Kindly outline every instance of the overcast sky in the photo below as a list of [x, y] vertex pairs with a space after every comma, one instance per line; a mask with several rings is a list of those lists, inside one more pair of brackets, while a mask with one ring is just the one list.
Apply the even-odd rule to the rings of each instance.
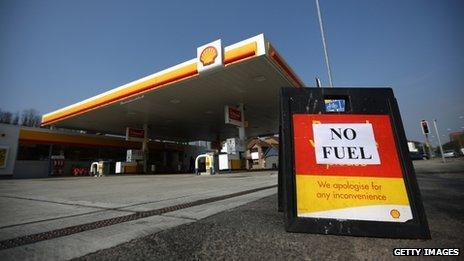
[[[0, 0], [0, 109], [13, 111], [34, 108], [41, 113], [47, 113], [195, 57], [196, 47], [220, 38], [228, 45], [261, 33], [275, 46], [290, 65], [308, 86], [314, 86], [314, 77], [319, 76], [324, 84], [328, 84], [315, 4], [313, 0], [299, 1], [256, 1], [246, 0], [224, 1], [149, 1], [41, 0]], [[392, 86], [398, 100], [408, 138], [423, 141], [419, 120], [437, 118], [444, 141], [448, 141], [448, 132], [464, 130], [464, 0], [385, 1], [367, 0], [340, 1], [336, 0], [320, 0], [333, 72], [335, 86]]]

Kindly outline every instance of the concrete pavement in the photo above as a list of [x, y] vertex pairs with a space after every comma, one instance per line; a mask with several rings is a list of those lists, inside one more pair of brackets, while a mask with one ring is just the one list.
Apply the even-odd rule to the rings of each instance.
[[[0, 250], [0, 260], [32, 259], [39, 260], [60, 260], [74, 258], [103, 249], [112, 247], [125, 242], [183, 224], [190, 223], [225, 210], [239, 206], [276, 193], [277, 172], [273, 171], [266, 172], [238, 173], [210, 176], [180, 175], [134, 176], [111, 176], [100, 178], [87, 177], [71, 178], [58, 178], [27, 180], [0, 180], [0, 208], [2, 215], [0, 222], [0, 241], [21, 237], [26, 237], [17, 241], [19, 246]], [[99, 224], [91, 229], [85, 229], [81, 232], [58, 237], [54, 234], [73, 226], [82, 229], [79, 225], [92, 223]], [[151, 213], [155, 213], [124, 221], [118, 220], [130, 216]], [[27, 244], [21, 243], [30, 239], [32, 234], [36, 234], [33, 243]], [[161, 214], [152, 211], [160, 209], [164, 209]], [[250, 194], [246, 191], [260, 189]], [[189, 206], [193, 202], [198, 202], [193, 206]], [[219, 199], [208, 203], [213, 198]], [[236, 193], [247, 193], [240, 196]], [[48, 241], [42, 239], [48, 237]]]

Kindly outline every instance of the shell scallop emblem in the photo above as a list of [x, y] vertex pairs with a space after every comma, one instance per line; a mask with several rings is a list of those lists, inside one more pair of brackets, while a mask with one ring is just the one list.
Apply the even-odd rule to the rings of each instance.
[[200, 56], [200, 60], [204, 67], [214, 63], [216, 58], [218, 55], [218, 53], [215, 47], [211, 46], [207, 46], [201, 53]]
[[394, 219], [398, 219], [400, 217], [400, 213], [397, 209], [393, 209], [390, 211], [390, 214]]

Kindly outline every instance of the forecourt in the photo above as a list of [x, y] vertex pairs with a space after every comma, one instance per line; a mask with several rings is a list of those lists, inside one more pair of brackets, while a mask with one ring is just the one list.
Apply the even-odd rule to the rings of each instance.
[[[110, 134], [124, 134], [127, 127], [141, 128], [146, 126], [148, 138], [183, 142], [201, 140], [218, 142], [227, 138], [239, 136], [235, 125], [224, 124], [224, 109], [226, 105], [234, 106], [243, 105], [245, 110], [243, 117], [243, 126], [241, 138], [278, 133], [278, 98], [280, 86], [302, 87], [303, 83], [269, 42], [261, 34], [223, 48], [220, 40], [198, 47], [197, 57], [169, 68], [121, 86], [85, 100], [43, 115], [42, 125], [84, 130]], [[202, 53], [209, 54], [204, 50], [213, 46], [217, 51], [206, 61], [200, 57]]]
[[102, 178], [86, 177], [76, 177], [37, 179], [13, 179], [0, 181], [0, 207], [2, 215], [0, 222], [0, 260], [70, 260], [103, 249], [115, 246], [125, 242], [183, 224], [188, 224], [218, 213], [276, 193], [277, 171], [262, 171], [210, 176], [197, 176], [190, 174], [164, 175], [116, 175]]

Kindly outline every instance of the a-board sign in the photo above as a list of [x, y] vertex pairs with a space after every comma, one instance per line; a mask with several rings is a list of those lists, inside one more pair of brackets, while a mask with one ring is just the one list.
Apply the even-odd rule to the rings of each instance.
[[[400, 115], [392, 90], [388, 88], [283, 88], [281, 95], [281, 165], [279, 182], [281, 191], [279, 200], [285, 212], [287, 231], [362, 236], [402, 238], [431, 238], [414, 172], [408, 153], [408, 148]], [[328, 110], [326, 100], [344, 100], [344, 112]]]

